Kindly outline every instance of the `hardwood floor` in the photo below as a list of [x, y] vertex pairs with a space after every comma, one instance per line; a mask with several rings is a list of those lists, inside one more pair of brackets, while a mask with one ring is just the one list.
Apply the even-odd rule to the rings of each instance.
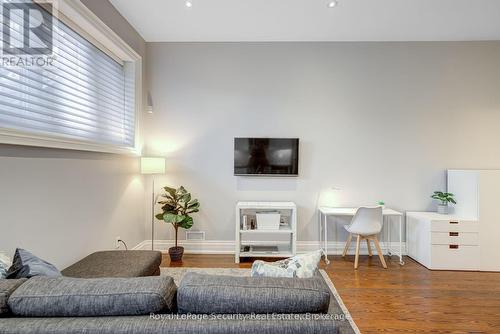
[[[410, 259], [405, 257], [406, 265], [400, 267], [396, 257], [387, 258], [388, 269], [383, 269], [377, 257], [361, 256], [358, 271], [353, 270], [354, 257], [349, 256], [344, 259], [340, 257], [330, 257], [331, 263], [327, 266], [323, 263], [322, 268], [326, 270], [362, 333], [500, 333], [500, 273], [435, 271], [431, 271]], [[162, 266], [185, 267], [228, 268], [232, 267], [251, 268], [251, 261], [238, 264], [234, 264], [234, 257], [230, 255], [185, 255], [182, 263], [170, 263], [168, 255], [164, 255]]]

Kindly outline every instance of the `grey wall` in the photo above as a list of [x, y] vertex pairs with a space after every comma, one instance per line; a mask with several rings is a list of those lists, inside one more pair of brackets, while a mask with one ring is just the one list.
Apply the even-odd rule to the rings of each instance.
[[[145, 213], [143, 180], [139, 173], [138, 158], [128, 157], [118, 155], [0, 145], [0, 250], [11, 255], [16, 247], [24, 247], [61, 268], [96, 250], [115, 248], [115, 236], [121, 236], [131, 248], [145, 239], [144, 221]], [[145, 57], [145, 42], [107, 1], [83, 0], [86, 4], [141, 55]]]
[[16, 247], [26, 248], [61, 268], [96, 250], [111, 249], [115, 248], [115, 237], [120, 236], [132, 247], [144, 239], [144, 189], [141, 177], [138, 173], [138, 159], [105, 154], [10, 146], [1, 145], [0, 150], [0, 197], [1, 227], [0, 240], [1, 250], [11, 255]]
[[108, 0], [81, 0], [81, 2], [95, 14], [109, 27], [139, 54], [144, 57], [145, 53], [146, 45], [144, 40], [132, 26], [115, 8]]
[[[445, 188], [445, 169], [450, 168], [500, 168], [500, 156], [498, 146], [500, 139], [500, 42], [482, 42], [478, 43], [147, 43], [147, 77], [154, 103], [155, 114], [146, 119], [145, 143], [149, 152], [167, 155], [167, 175], [160, 180], [161, 184], [184, 185], [202, 202], [202, 210], [195, 223], [212, 240], [234, 240], [234, 205], [237, 200], [294, 200], [299, 208], [298, 240], [317, 240], [315, 209], [321, 193], [333, 187], [342, 189], [337, 194], [336, 205], [371, 205], [382, 199], [390, 207], [400, 210], [426, 210], [435, 208], [429, 197], [432, 191]], [[301, 141], [300, 178], [246, 178], [233, 176], [233, 140], [235, 136], [299, 137]], [[158, 239], [171, 239], [171, 231], [164, 226], [157, 235]]]

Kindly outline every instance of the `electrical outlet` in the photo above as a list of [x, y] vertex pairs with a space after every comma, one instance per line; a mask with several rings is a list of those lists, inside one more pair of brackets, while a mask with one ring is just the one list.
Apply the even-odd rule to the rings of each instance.
[[119, 236], [115, 237], [115, 249], [118, 249], [120, 246], [120, 242], [121, 238], [122, 237]]

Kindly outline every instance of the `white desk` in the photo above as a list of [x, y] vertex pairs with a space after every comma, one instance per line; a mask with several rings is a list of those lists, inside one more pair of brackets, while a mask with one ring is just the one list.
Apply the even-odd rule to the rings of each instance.
[[[328, 216], [343, 217], [353, 217], [358, 209], [356, 208], [349, 208], [327, 207], [319, 207], [318, 212], [319, 236], [320, 244], [323, 243], [322, 249], [325, 256], [325, 261], [328, 265], [330, 262], [327, 257], [328, 245], [327, 230]], [[396, 217], [399, 223], [399, 251], [398, 255], [400, 260], [400, 264], [404, 265], [403, 257], [402, 234], [403, 213], [387, 208], [383, 208], [384, 226], [387, 221], [392, 221], [390, 220], [384, 219], [388, 217]], [[387, 255], [392, 256], [392, 252], [390, 247], [391, 235], [391, 230], [389, 225], [387, 231], [388, 236], [386, 242]]]

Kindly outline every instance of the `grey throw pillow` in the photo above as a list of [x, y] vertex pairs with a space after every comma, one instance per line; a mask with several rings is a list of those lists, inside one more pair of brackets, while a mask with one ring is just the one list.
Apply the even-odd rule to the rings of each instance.
[[9, 269], [7, 273], [7, 278], [12, 279], [26, 278], [30, 278], [35, 276], [39, 276], [58, 277], [62, 276], [59, 270], [53, 265], [49, 263], [44, 260], [37, 257], [31, 253], [23, 249], [17, 248], [14, 257], [12, 266]]

